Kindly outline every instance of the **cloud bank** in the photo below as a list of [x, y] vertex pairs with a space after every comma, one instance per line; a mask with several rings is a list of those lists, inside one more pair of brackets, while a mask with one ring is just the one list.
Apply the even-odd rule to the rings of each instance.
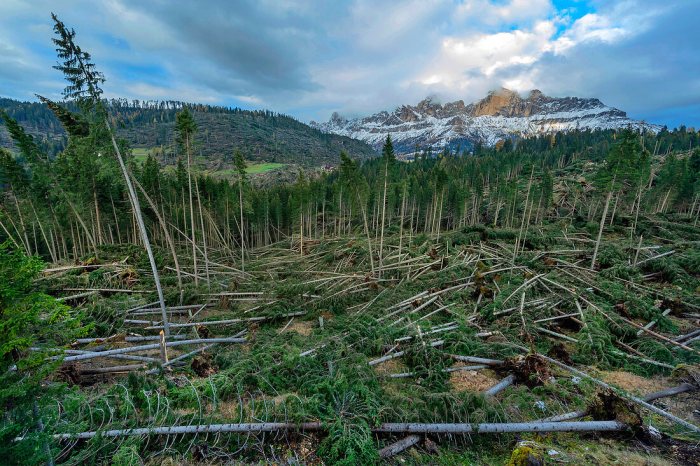
[[353, 0], [348, 2], [278, 1], [213, 1], [184, 2], [121, 0], [90, 2], [86, 0], [5, 0], [0, 3], [0, 95], [32, 100], [34, 91], [58, 97], [63, 87], [60, 75], [50, 67], [55, 64], [50, 17], [51, 10], [77, 32], [77, 40], [107, 75], [106, 94], [136, 99], [173, 99], [277, 110], [308, 120], [325, 120], [334, 111], [354, 116], [418, 101], [431, 94], [445, 100], [476, 100], [492, 89], [503, 86], [524, 92], [535, 87], [552, 96], [598, 97], [607, 104], [626, 110], [633, 117], [661, 124], [700, 126], [700, 55], [696, 51], [700, 34], [695, 18], [700, 17], [700, 2], [689, 0], [617, 0], [611, 1], [553, 0]]

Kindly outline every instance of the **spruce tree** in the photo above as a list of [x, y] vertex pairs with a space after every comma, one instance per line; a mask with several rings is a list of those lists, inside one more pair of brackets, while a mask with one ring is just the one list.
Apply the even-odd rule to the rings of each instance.
[[387, 196], [387, 188], [389, 177], [389, 172], [395, 162], [396, 158], [390, 134], [386, 138], [382, 151], [382, 161], [384, 168], [384, 183], [382, 201], [382, 211], [380, 240], [379, 257], [380, 277], [381, 275], [381, 269], [383, 261], [383, 248], [385, 227]]
[[115, 137], [106, 111], [101, 100], [102, 90], [100, 86], [105, 80], [104, 76], [96, 70], [96, 66], [92, 63], [90, 54], [83, 51], [74, 41], [76, 31], [68, 29], [52, 12], [52, 18], [54, 22], [54, 31], [57, 37], [53, 39], [58, 57], [63, 61], [54, 67], [62, 72], [69, 84], [64, 90], [63, 94], [66, 99], [75, 99], [84, 110], [94, 109], [102, 118], [106, 130], [109, 135], [126, 184], [138, 226], [150, 263], [158, 295], [165, 335], [170, 335], [167, 312], [158, 269], [151, 246], [141, 210], [139, 200], [131, 180], [131, 176], [125, 164]]
[[192, 143], [197, 127], [191, 112], [186, 106], [183, 110], [176, 115], [176, 124], [175, 126], [177, 142], [185, 152], [187, 159], [187, 171], [188, 193], [190, 217], [190, 228], [194, 275], [195, 286], [198, 286], [198, 276], [197, 257], [196, 234], [194, 210], [193, 185], [193, 180], [192, 171], [193, 167], [192, 158]]
[[240, 222], [239, 226], [241, 246], [241, 267], [244, 272], [245, 270], [245, 241], [244, 218], [243, 214], [244, 210], [243, 201], [243, 190], [247, 179], [246, 170], [246, 164], [242, 154], [239, 150], [236, 150], [234, 154], [234, 163], [238, 176], [239, 199]]

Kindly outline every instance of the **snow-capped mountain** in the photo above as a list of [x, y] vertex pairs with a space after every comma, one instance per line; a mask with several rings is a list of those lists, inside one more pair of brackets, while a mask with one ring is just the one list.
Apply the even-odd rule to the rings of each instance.
[[393, 112], [383, 111], [368, 117], [348, 119], [334, 113], [327, 123], [311, 122], [311, 125], [323, 131], [351, 137], [364, 141], [379, 149], [387, 136], [390, 133], [397, 153], [408, 153], [428, 147], [442, 149], [446, 146], [470, 149], [475, 144], [493, 145], [503, 139], [579, 129], [612, 129], [628, 127], [638, 130], [660, 131], [661, 127], [628, 118], [625, 112], [605, 105], [600, 100], [571, 97], [559, 98], [548, 97], [538, 90], [533, 90], [523, 99], [518, 93], [502, 88], [497, 91], [493, 91], [480, 101], [467, 105], [462, 100], [444, 104], [437, 103], [429, 98], [422, 101], [415, 106], [406, 105], [396, 108]]

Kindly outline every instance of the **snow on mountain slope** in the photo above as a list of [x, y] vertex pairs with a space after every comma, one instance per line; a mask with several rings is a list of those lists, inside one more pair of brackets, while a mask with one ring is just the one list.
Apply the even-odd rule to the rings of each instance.
[[323, 131], [351, 137], [365, 141], [379, 150], [387, 134], [391, 134], [397, 152], [405, 153], [428, 147], [440, 149], [446, 146], [468, 149], [477, 143], [491, 146], [504, 139], [580, 129], [613, 129], [629, 127], [638, 130], [660, 131], [661, 127], [628, 118], [625, 112], [605, 105], [600, 100], [570, 97], [554, 98], [546, 96], [537, 90], [531, 91], [525, 99], [515, 92], [503, 88], [493, 92], [478, 102], [467, 105], [462, 101], [440, 104], [428, 98], [413, 106], [404, 105], [391, 112], [383, 111], [365, 118], [345, 119], [335, 112], [327, 123], [311, 122], [311, 125]]

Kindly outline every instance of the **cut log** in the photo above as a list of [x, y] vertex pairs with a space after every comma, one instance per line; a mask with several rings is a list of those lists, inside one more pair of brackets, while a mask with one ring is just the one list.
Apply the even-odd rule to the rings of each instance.
[[627, 429], [627, 425], [617, 421], [590, 421], [586, 422], [577, 422], [517, 423], [447, 424], [403, 423], [384, 423], [372, 431], [386, 433], [395, 432], [445, 434], [469, 434], [496, 433], [543, 432], [574, 432], [597, 431], [618, 431]]
[[[400, 352], [393, 353], [379, 358], [368, 362], [369, 366], [373, 366], [389, 360], [403, 356], [405, 353], [405, 351], [398, 351]], [[444, 340], [439, 340], [430, 343], [430, 346], [435, 347], [440, 346], [444, 344]]]
[[137, 364], [133, 365], [127, 365], [106, 367], [94, 368], [89, 368], [81, 369], [78, 371], [82, 374], [98, 374], [109, 373], [126, 372], [144, 369], [147, 366], [143, 364]]
[[[656, 392], [646, 395], [643, 399], [644, 401], [649, 402], [662, 398], [684, 393], [689, 391], [698, 390], [698, 387], [688, 383], [685, 383], [678, 386]], [[581, 410], [553, 416], [537, 421], [540, 422], [557, 422], [577, 419], [586, 416], [587, 412], [586, 410]]]
[[678, 386], [663, 390], [647, 395], [643, 398], [644, 401], [649, 402], [656, 400], [661, 398], [668, 397], [687, 392], [692, 391], [698, 390], [698, 387], [689, 383], [684, 383]]
[[[657, 324], [658, 320], [659, 319], [655, 319], [646, 324], [643, 329], [638, 331], [636, 335], [641, 336], [644, 332], [646, 330], [650, 329], [655, 325]], [[662, 317], [664, 317], [671, 313], [671, 309], [667, 309], [662, 313]]]
[[[169, 324], [171, 329], [176, 328], [183, 328], [216, 325], [228, 325], [247, 322], [260, 322], [273, 319], [280, 318], [295, 317], [305, 315], [306, 311], [300, 311], [298, 312], [288, 313], [276, 316], [266, 316], [243, 318], [232, 319], [212, 321], [190, 322]], [[157, 325], [146, 327], [146, 330], [158, 330], [163, 328], [163, 325]]]
[[687, 334], [681, 335], [673, 339], [674, 342], [678, 342], [679, 343], [684, 341], [682, 340], [685, 340], [693, 338], [697, 336], [700, 336], [700, 329], [697, 329]]

